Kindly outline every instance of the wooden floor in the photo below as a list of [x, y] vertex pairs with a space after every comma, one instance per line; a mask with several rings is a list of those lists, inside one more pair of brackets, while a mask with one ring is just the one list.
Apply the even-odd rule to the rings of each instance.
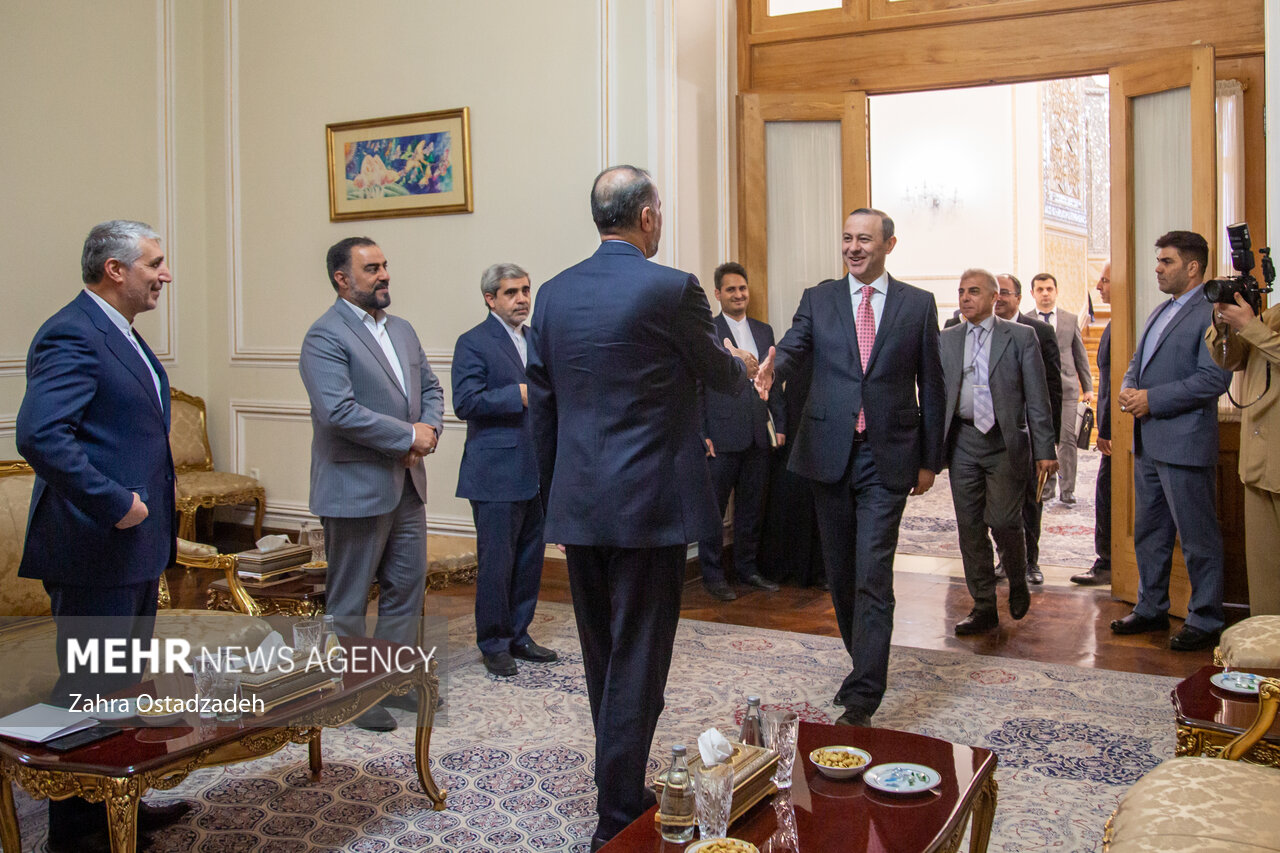
[[[962, 579], [899, 570], [895, 575], [896, 608], [893, 641], [897, 645], [975, 653], [1112, 670], [1185, 677], [1212, 660], [1211, 651], [1184, 653], [1168, 650], [1166, 633], [1122, 637], [1111, 634], [1108, 623], [1130, 612], [1130, 605], [1110, 599], [1109, 589], [1062, 586], [1033, 587], [1030, 614], [1015, 623], [1004, 610], [1007, 584], [1000, 587], [1001, 626], [997, 632], [962, 639], [953, 635], [952, 626], [969, 612], [972, 603]], [[828, 636], [839, 636], [829, 594], [814, 588], [785, 587], [773, 593], [738, 586], [739, 599], [722, 603], [707, 595], [693, 570], [683, 593], [682, 617], [686, 618]], [[168, 572], [176, 606], [203, 607], [205, 587], [217, 574], [173, 569]], [[474, 586], [462, 586], [431, 592], [427, 607], [448, 618], [469, 613], [474, 609]], [[539, 600], [569, 603], [570, 599], [564, 560], [547, 559]], [[215, 540], [225, 550], [232, 547], [241, 536], [218, 525]], [[1227, 618], [1231, 622], [1244, 614], [1233, 614]], [[1182, 624], [1173, 619], [1173, 632]]]

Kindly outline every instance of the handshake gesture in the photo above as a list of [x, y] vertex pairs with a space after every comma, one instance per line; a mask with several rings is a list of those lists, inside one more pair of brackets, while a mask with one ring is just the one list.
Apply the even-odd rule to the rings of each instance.
[[734, 346], [731, 338], [725, 338], [722, 343], [732, 355], [743, 361], [746, 367], [748, 378], [754, 380], [755, 388], [763, 400], [768, 400], [768, 394], [773, 382], [773, 368], [775, 352], [775, 348], [771, 346], [765, 360], [761, 362], [750, 353]]

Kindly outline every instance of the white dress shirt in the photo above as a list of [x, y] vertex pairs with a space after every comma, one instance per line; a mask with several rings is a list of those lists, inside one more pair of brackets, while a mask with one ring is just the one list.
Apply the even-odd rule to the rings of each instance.
[[407, 395], [407, 389], [400, 361], [388, 334], [386, 330], [387, 313], [383, 313], [380, 319], [376, 319], [366, 311], [358, 306], [344, 299], [343, 301], [369, 331], [382, 350], [389, 363], [402, 391]]
[[994, 313], [975, 325], [965, 320], [965, 339], [960, 390], [958, 401], [958, 413], [960, 417], [969, 420], [974, 420], [974, 387], [987, 388], [989, 380], [989, 361], [991, 338], [995, 325]]
[[[888, 287], [888, 272], [883, 272], [877, 279], [869, 283], [874, 289], [871, 295], [871, 304], [877, 333], [879, 329]], [[856, 321], [858, 309], [862, 301], [862, 288], [868, 284], [856, 279], [851, 273], [846, 276], [849, 284], [854, 315]]]
[[737, 347], [748, 352], [759, 360], [760, 355], [748, 322], [748, 318], [745, 314], [741, 320], [736, 320], [724, 313], [724, 318], [730, 330]]
[[146, 355], [136, 337], [128, 320], [116, 309], [96, 293], [86, 288], [85, 292], [93, 299], [133, 347], [146, 366], [153, 380], [158, 399], [163, 411], [164, 405], [162, 387], [158, 374], [150, 360]]
[[516, 327], [510, 325], [491, 311], [490, 315], [499, 322], [506, 331], [512, 340], [517, 350], [523, 365], [527, 368], [527, 342], [525, 336], [523, 324]]

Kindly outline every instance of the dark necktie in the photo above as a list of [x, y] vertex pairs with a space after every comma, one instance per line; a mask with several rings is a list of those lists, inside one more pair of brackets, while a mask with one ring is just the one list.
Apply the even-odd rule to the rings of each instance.
[[1049, 323], [1053, 312], [1038, 312], [1043, 319], [1044, 322]]

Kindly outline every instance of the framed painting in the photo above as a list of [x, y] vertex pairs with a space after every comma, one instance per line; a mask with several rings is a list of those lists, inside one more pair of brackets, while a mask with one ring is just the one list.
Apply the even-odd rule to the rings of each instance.
[[331, 221], [473, 212], [469, 125], [469, 108], [465, 108], [330, 124], [326, 126], [330, 215]]

